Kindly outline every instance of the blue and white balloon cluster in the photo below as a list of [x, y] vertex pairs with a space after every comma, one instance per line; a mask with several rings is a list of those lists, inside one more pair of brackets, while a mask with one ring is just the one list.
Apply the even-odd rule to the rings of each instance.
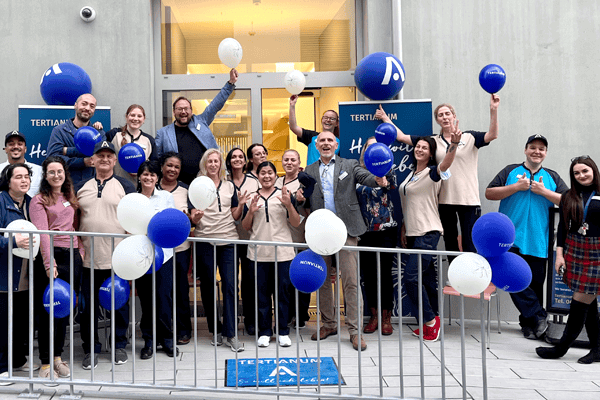
[[473, 295], [481, 292], [487, 288], [490, 282], [500, 289], [512, 293], [520, 292], [530, 285], [532, 278], [532, 273], [526, 261], [518, 255], [508, 251], [513, 245], [515, 238], [515, 228], [512, 222], [506, 215], [497, 212], [493, 212], [481, 216], [474, 225], [472, 232], [473, 243], [478, 253], [466, 253], [459, 256], [451, 263], [448, 272], [448, 278], [452, 287], [464, 295]]
[[137, 279], [148, 272], [154, 262], [157, 270], [161, 267], [164, 260], [163, 248], [175, 248], [184, 242], [189, 235], [191, 224], [188, 217], [180, 210], [172, 208], [168, 208], [156, 213], [149, 199], [140, 193], [132, 193], [125, 196], [120, 202], [117, 208], [117, 217], [123, 229], [133, 234], [119, 243], [114, 250], [112, 257], [112, 265], [115, 272], [120, 278], [127, 280]]

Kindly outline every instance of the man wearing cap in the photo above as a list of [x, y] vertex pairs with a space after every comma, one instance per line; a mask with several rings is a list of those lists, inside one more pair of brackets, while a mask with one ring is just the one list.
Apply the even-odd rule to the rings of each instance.
[[[53, 129], [48, 143], [47, 154], [49, 156], [55, 155], [63, 158], [67, 164], [74, 185], [87, 180], [94, 176], [94, 169], [92, 163], [92, 158], [80, 153], [75, 146], [74, 136], [79, 128], [90, 125], [90, 120], [94, 115], [96, 107], [96, 100], [94, 96], [88, 93], [79, 96], [74, 106], [75, 110], [75, 117], [58, 126]], [[100, 123], [96, 122], [93, 126], [97, 129], [101, 135], [102, 140], [105, 140], [105, 134]]]
[[[121, 199], [126, 195], [136, 191], [132, 183], [124, 178], [114, 175], [114, 169], [117, 159], [114, 145], [105, 140], [96, 144], [92, 158], [95, 172], [95, 176], [85, 181], [80, 182], [75, 188], [80, 210], [80, 223], [79, 230], [83, 232], [115, 233], [122, 234], [126, 233], [117, 219], [117, 207]], [[111, 269], [112, 249], [110, 237], [94, 237], [94, 257], [92, 260], [92, 238], [83, 236], [82, 240], [84, 245], [85, 253], [81, 287], [83, 301], [78, 304], [83, 304], [80, 317], [81, 335], [85, 356], [82, 363], [83, 369], [90, 369], [97, 366], [101, 344], [97, 335], [97, 318], [99, 305], [98, 294], [100, 285], [111, 276]], [[124, 364], [128, 358], [125, 349], [127, 342], [127, 330], [129, 322], [129, 303], [115, 311], [115, 364]], [[91, 305], [91, 298], [92, 292], [95, 296], [94, 305], [93, 329], [94, 335], [94, 358], [92, 364], [90, 336], [92, 329], [90, 325]], [[90, 289], [91, 273], [92, 267], [94, 272], [94, 287]], [[115, 247], [122, 239], [114, 238]]]
[[543, 307], [543, 289], [546, 278], [546, 269], [548, 249], [549, 208], [559, 204], [562, 193], [569, 189], [556, 171], [541, 167], [547, 153], [548, 141], [543, 135], [531, 135], [527, 140], [524, 153], [527, 159], [523, 163], [509, 165], [499, 172], [486, 189], [485, 195], [488, 200], [500, 200], [499, 212], [508, 216], [515, 226], [516, 232], [515, 242], [510, 250], [524, 258], [530, 266], [533, 278], [529, 287], [518, 293], [511, 293], [511, 297], [520, 314], [519, 319], [524, 337], [535, 340], [542, 338], [547, 329], [547, 314]]
[[41, 182], [42, 174], [42, 166], [25, 161], [25, 156], [27, 149], [26, 140], [24, 135], [16, 130], [14, 130], [5, 135], [5, 145], [4, 149], [7, 155], [7, 161], [1, 164], [0, 165], [0, 175], [8, 165], [19, 163], [25, 163], [32, 171], [30, 190], [26, 193], [33, 198], [38, 193]]
[[220, 111], [235, 88], [235, 84], [238, 78], [238, 70], [230, 69], [230, 77], [218, 94], [200, 115], [194, 115], [190, 100], [182, 96], [178, 97], [173, 104], [173, 113], [175, 122], [164, 127], [157, 131], [155, 143], [158, 157], [167, 152], [173, 151], [180, 154], [183, 160], [179, 180], [189, 185], [198, 174], [199, 170], [199, 163], [204, 153], [207, 149], [219, 147], [209, 127], [216, 115]]

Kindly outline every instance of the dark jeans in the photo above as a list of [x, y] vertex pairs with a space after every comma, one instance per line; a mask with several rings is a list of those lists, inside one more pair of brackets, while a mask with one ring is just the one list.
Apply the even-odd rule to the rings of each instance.
[[[214, 334], [215, 322], [216, 322], [217, 333], [221, 333], [227, 337], [234, 337], [237, 328], [235, 310], [236, 293], [235, 282], [235, 276], [236, 272], [234, 256], [234, 245], [230, 245], [214, 246], [208, 243], [201, 243], [196, 243], [197, 247], [196, 255], [197, 257], [197, 272], [200, 278], [201, 296], [207, 320], [209, 332]], [[223, 324], [214, 312], [216, 279], [214, 266], [215, 262], [218, 267], [221, 280], [221, 289], [223, 300]], [[216, 260], [215, 257], [215, 246], [216, 248]]]
[[520, 313], [519, 319], [521, 327], [526, 327], [535, 328], [537, 321], [542, 319], [546, 319], [547, 314], [543, 306], [543, 288], [546, 277], [546, 269], [547, 259], [521, 254], [518, 248], [512, 247], [510, 251], [524, 258], [528, 264], [532, 272], [532, 283], [525, 289], [518, 293], [510, 293], [511, 299]]
[[189, 289], [188, 273], [190, 264], [190, 258], [191, 250], [190, 249], [175, 253], [176, 264], [175, 268], [176, 276], [176, 314], [177, 336], [181, 337], [185, 335], [191, 335], [192, 326], [191, 323], [191, 319]]
[[140, 329], [147, 346], [152, 345], [153, 335], [153, 315], [152, 292], [156, 293], [155, 299], [156, 303], [156, 342], [170, 348], [173, 346], [172, 314], [173, 312], [173, 257], [163, 264], [161, 268], [155, 273], [155, 278], [156, 290], [153, 290], [152, 281], [152, 274], [145, 274], [136, 280], [136, 290], [139, 298], [142, 311], [142, 316], [140, 324]]
[[13, 352], [13, 368], [19, 367], [26, 363], [27, 349], [19, 339], [28, 337], [29, 295], [29, 291], [13, 292], [13, 310], [9, 310], [8, 305], [8, 292], [4, 292], [0, 293], [0, 323], [3, 327], [0, 330], [0, 373], [8, 371], [8, 356], [9, 344], [8, 329], [9, 315], [13, 316], [13, 340], [12, 344]]
[[[278, 311], [278, 319], [279, 335], [289, 335], [288, 321], [289, 313], [289, 298], [291, 282], [289, 275], [290, 261], [277, 262], [277, 283], [275, 273], [275, 262], [258, 262], [257, 269], [258, 291], [259, 336], [273, 336], [272, 321], [272, 305], [275, 304]], [[277, 284], [278, 296], [279, 297], [275, 298], [275, 285]]]
[[[467, 252], [477, 252], [472, 241], [472, 232], [473, 226], [477, 220], [481, 215], [481, 206], [452, 205], [440, 204], [438, 208], [441, 222], [443, 227], [444, 235], [445, 249], [449, 251], [459, 251], [458, 240], [458, 233], [457, 222], [460, 222], [462, 243], [462, 251]], [[456, 257], [449, 257], [450, 262]]]
[[255, 326], [255, 275], [254, 262], [247, 258], [247, 245], [237, 245], [237, 254], [238, 260], [241, 270], [241, 278], [240, 289], [242, 301], [244, 321], [245, 326]]
[[[438, 290], [437, 271], [434, 264], [433, 255], [421, 255], [422, 261], [422, 285], [423, 317], [425, 322], [433, 320], [438, 313]], [[420, 255], [416, 254], [407, 255], [402, 256], [406, 257], [406, 264], [404, 268], [404, 283], [406, 287], [406, 291], [413, 304], [418, 307], [419, 303], [418, 292], [418, 260]], [[436, 250], [440, 236], [440, 232], [435, 231], [431, 231], [420, 237], [407, 237], [408, 249], [432, 250]], [[419, 316], [417, 312], [416, 317], [418, 321]]]
[[[377, 309], [377, 252], [360, 251], [360, 267], [361, 277], [364, 284], [365, 294], [368, 307]], [[393, 306], [393, 290], [392, 269], [395, 253], [380, 253], [381, 297], [381, 306], [383, 310], [392, 310]], [[395, 248], [397, 239], [397, 229], [394, 227], [387, 230], [368, 232], [362, 235], [358, 243], [359, 247], [372, 247]]]
[[[50, 316], [45, 310], [40, 313], [39, 320], [38, 342], [39, 344], [39, 357], [42, 364], [50, 364]], [[70, 252], [69, 248], [54, 247], [54, 255], [57, 266], [58, 278], [70, 283]], [[65, 341], [65, 336], [66, 328], [69, 322], [69, 316], [65, 316], [67, 317], [54, 319], [54, 357], [58, 357], [62, 354]], [[36, 271], [34, 275], [35, 281], [35, 291], [43, 293], [49, 283], [41, 256], [36, 258], [35, 263]], [[83, 265], [79, 251], [76, 247], [73, 251], [73, 280], [74, 284], [71, 287], [74, 293], [78, 293]], [[77, 306], [76, 299], [73, 299], [74, 308]]]
[[[82, 275], [80, 307], [80, 332], [83, 350], [87, 354], [91, 352], [91, 336], [92, 328], [94, 334], [93, 341], [95, 355], [101, 351], [102, 346], [98, 336], [98, 319], [100, 307], [98, 296], [100, 286], [105, 280], [111, 276], [111, 270], [97, 269], [94, 270], [94, 287], [90, 288], [91, 277], [90, 268], [83, 267], [82, 270]], [[125, 348], [127, 344], [127, 331], [129, 324], [129, 300], [124, 306], [119, 309], [112, 315], [115, 325], [115, 349]], [[92, 318], [91, 299], [92, 292], [94, 295], [94, 313]], [[93, 327], [89, 324], [93, 319]]]

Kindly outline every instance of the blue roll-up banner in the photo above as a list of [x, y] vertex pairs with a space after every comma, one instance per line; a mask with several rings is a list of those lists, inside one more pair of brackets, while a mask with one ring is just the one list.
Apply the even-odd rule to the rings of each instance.
[[[27, 149], [26, 160], [35, 164], [41, 165], [47, 156], [47, 148], [50, 135], [54, 127], [66, 122], [67, 120], [75, 117], [75, 111], [73, 106], [22, 105], [19, 105], [19, 132], [23, 133], [27, 140]], [[104, 106], [97, 106], [91, 123], [98, 121], [102, 123], [104, 130], [107, 131], [111, 129], [111, 124], [110, 107]]]
[[[393, 123], [407, 135], [424, 136], [429, 136], [433, 134], [433, 111], [431, 99], [421, 100], [401, 100], [383, 101], [343, 102], [339, 103], [340, 131], [340, 157], [359, 159], [362, 147], [368, 138], [375, 135], [375, 130], [381, 121], [374, 118], [376, 110], [381, 106]], [[408, 145], [395, 141], [390, 147], [394, 155], [394, 164], [393, 169], [397, 175], [398, 184], [402, 183], [407, 176], [414, 168], [414, 159], [412, 155], [413, 146]], [[397, 261], [395, 259], [392, 272], [394, 280], [394, 305], [393, 316], [399, 316], [399, 299], [402, 298], [402, 316], [416, 316], [418, 308], [414, 306], [407, 296], [403, 284], [401, 291], [401, 298], [399, 293], [398, 270]], [[394, 204], [394, 217], [401, 226], [402, 216], [400, 200], [398, 192], [392, 192], [391, 197]], [[363, 286], [363, 298], [365, 302], [365, 311], [369, 310]], [[406, 263], [402, 259], [402, 266]]]

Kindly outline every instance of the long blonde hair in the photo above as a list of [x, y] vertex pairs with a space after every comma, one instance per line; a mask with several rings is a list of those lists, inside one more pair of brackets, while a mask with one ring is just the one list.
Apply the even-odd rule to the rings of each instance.
[[215, 153], [219, 155], [220, 164], [219, 177], [220, 180], [223, 181], [226, 179], [226, 174], [225, 163], [222, 155], [218, 149], [208, 149], [203, 155], [200, 161], [199, 166], [200, 170], [197, 176], [207, 176], [207, 167], [206, 169], [207, 161], [209, 156]]

